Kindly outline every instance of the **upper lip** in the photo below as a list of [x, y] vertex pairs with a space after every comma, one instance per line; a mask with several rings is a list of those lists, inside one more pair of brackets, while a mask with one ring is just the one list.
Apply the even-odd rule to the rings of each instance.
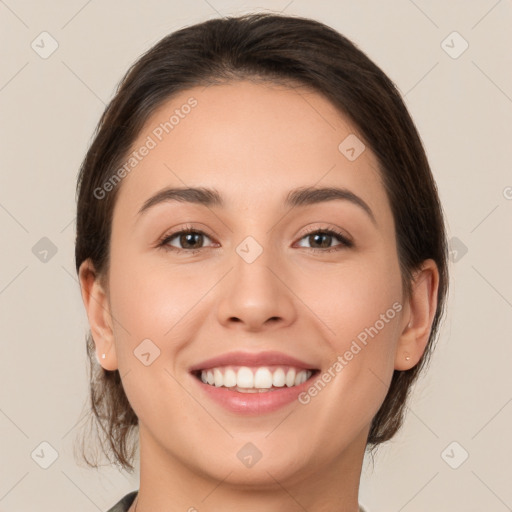
[[211, 358], [194, 365], [190, 368], [190, 372], [224, 366], [250, 366], [255, 367], [273, 365], [284, 365], [307, 369], [317, 369], [314, 365], [277, 351], [268, 351], [253, 353], [238, 351], [234, 351]]

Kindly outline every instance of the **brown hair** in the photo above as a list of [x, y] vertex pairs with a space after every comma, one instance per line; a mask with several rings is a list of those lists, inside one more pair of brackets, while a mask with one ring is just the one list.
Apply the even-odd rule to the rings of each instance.
[[[429, 359], [442, 315], [448, 287], [446, 238], [442, 210], [434, 180], [417, 130], [394, 84], [361, 50], [335, 30], [315, 20], [299, 17], [260, 13], [221, 19], [212, 19], [171, 33], [146, 52], [127, 72], [97, 125], [94, 139], [81, 166], [77, 186], [76, 265], [77, 273], [82, 262], [90, 257], [98, 277], [106, 278], [109, 266], [109, 246], [113, 209], [120, 185], [99, 200], [95, 193], [121, 165], [144, 124], [154, 110], [174, 95], [191, 87], [244, 79], [306, 86], [323, 95], [355, 124], [365, 143], [376, 155], [396, 226], [397, 247], [405, 296], [409, 296], [414, 273], [425, 259], [433, 258], [440, 272], [437, 306], [425, 354], [417, 365], [406, 371], [395, 371], [386, 397], [373, 420], [367, 443], [373, 448], [392, 437], [402, 425], [406, 401], [411, 386]], [[86, 341], [90, 367], [91, 419], [98, 424], [109, 446], [102, 444], [103, 454], [115, 456], [113, 462], [131, 470], [135, 444], [129, 438], [138, 420], [126, 397], [118, 370], [106, 371], [96, 361], [93, 341], [90, 332]], [[83, 452], [86, 463], [92, 465]]]

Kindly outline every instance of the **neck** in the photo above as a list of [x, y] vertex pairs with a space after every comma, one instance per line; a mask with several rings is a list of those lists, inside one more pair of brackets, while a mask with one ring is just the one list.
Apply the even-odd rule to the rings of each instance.
[[258, 473], [257, 464], [249, 470], [237, 466], [212, 477], [220, 468], [214, 468], [207, 474], [166, 450], [140, 425], [140, 480], [139, 493], [129, 512], [148, 512], [152, 510], [181, 510], [191, 512], [206, 510], [221, 510], [225, 512], [258, 512], [262, 510], [269, 512], [295, 512], [302, 509], [311, 512], [335, 511], [340, 512], [359, 512], [358, 499], [359, 484], [366, 442], [367, 431], [362, 432], [360, 438], [336, 458], [317, 466], [313, 461], [301, 473], [288, 471], [290, 467], [297, 467], [297, 461], [284, 470], [261, 465]]

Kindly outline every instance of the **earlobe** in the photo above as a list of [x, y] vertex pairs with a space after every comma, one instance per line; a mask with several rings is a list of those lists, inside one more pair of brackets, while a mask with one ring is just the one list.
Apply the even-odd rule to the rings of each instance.
[[82, 263], [79, 269], [79, 278], [82, 298], [86, 311], [96, 351], [96, 357], [100, 365], [107, 370], [114, 370], [118, 368], [115, 346], [112, 320], [107, 293], [89, 258]]
[[433, 321], [437, 307], [437, 296], [439, 284], [439, 272], [436, 264], [432, 258], [424, 261], [420, 269], [415, 273], [411, 288], [411, 294], [407, 306], [404, 310], [403, 322], [405, 325], [398, 340], [395, 357], [395, 369], [404, 371], [414, 367], [419, 362], [425, 351], [430, 335]]

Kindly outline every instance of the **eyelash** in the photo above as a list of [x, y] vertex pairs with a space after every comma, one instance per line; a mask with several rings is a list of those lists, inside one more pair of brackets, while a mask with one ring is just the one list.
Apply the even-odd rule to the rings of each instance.
[[[323, 249], [321, 248], [312, 248], [302, 247], [313, 251], [327, 252], [328, 253], [338, 251], [344, 248], [350, 248], [354, 246], [354, 243], [337, 230], [330, 228], [313, 228], [303, 235], [300, 240], [314, 234], [325, 234], [333, 236], [339, 240], [342, 244], [332, 247]], [[210, 238], [210, 236], [201, 230], [195, 229], [190, 226], [186, 226], [185, 229], [180, 230], [170, 234], [166, 234], [157, 244], [157, 248], [180, 253], [185, 252], [189, 254], [194, 254], [206, 248], [192, 249], [182, 249], [171, 246], [167, 244], [178, 235], [193, 234], [200, 234]]]

